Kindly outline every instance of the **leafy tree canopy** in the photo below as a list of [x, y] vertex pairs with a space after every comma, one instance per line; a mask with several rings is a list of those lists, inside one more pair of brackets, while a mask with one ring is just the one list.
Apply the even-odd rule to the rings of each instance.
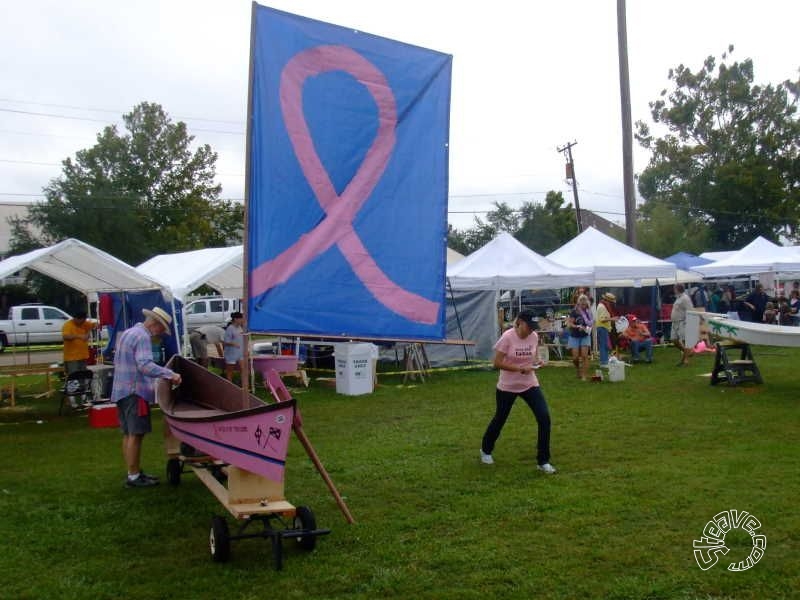
[[28, 250], [33, 245], [48, 245], [72, 236], [99, 248], [130, 264], [136, 265], [157, 254], [225, 245], [240, 242], [244, 210], [238, 203], [219, 200], [220, 186], [214, 183], [216, 155], [207, 144], [192, 149], [193, 136], [189, 135], [184, 122], [174, 123], [160, 105], [143, 102], [123, 117], [126, 133], [120, 133], [115, 126], [108, 126], [98, 135], [96, 144], [63, 161], [62, 175], [44, 187], [45, 201], [32, 207], [28, 219], [12, 224], [12, 249], [17, 252]]
[[651, 160], [639, 177], [639, 191], [646, 201], [641, 214], [651, 220], [665, 208], [685, 227], [701, 232], [703, 223], [710, 227], [709, 245], [716, 250], [740, 248], [759, 235], [775, 240], [782, 234], [797, 238], [800, 222], [800, 123], [797, 117], [797, 103], [800, 90], [800, 79], [766, 86], [753, 84], [753, 60], [729, 63], [730, 46], [719, 62], [710, 55], [696, 73], [682, 64], [668, 73], [674, 89], [662, 91], [661, 99], [650, 103], [651, 115], [655, 124], [668, 132], [662, 137], [656, 137], [645, 122], [637, 122], [637, 141], [652, 152]]
[[549, 191], [546, 196], [544, 204], [525, 202], [520, 209], [516, 211], [505, 203], [494, 202], [495, 209], [488, 213], [485, 222], [476, 216], [474, 228], [463, 230], [449, 229], [448, 246], [464, 254], [469, 254], [489, 242], [501, 232], [508, 232], [525, 245], [542, 255], [548, 254], [570, 240], [575, 234], [574, 211], [571, 204], [564, 205], [564, 199], [561, 192]]

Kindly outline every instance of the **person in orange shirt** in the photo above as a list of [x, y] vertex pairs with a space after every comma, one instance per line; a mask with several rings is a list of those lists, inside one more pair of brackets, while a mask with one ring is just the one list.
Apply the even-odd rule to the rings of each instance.
[[98, 326], [97, 322], [87, 319], [86, 311], [77, 311], [73, 317], [65, 323], [62, 328], [64, 363], [65, 370], [67, 375], [79, 370], [86, 369], [89, 356], [89, 342], [92, 330]]
[[640, 351], [644, 349], [647, 363], [651, 363], [653, 356], [653, 346], [652, 337], [648, 327], [633, 314], [628, 314], [627, 318], [629, 325], [622, 334], [630, 340], [631, 356], [631, 360], [635, 363], [641, 361], [640, 355]]

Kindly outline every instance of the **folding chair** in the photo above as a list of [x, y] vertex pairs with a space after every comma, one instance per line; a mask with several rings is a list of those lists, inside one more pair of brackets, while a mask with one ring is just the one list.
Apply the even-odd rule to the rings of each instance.
[[61, 401], [58, 414], [61, 415], [66, 401], [69, 399], [70, 408], [85, 408], [89, 406], [93, 395], [92, 386], [93, 373], [89, 370], [79, 370], [70, 374], [65, 378]]

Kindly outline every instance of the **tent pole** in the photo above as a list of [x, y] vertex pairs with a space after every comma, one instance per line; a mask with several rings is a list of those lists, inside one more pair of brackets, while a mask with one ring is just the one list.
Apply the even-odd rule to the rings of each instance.
[[[457, 307], [455, 300], [453, 291], [450, 280], [451, 279], [447, 278], [447, 286], [450, 293], [451, 301], [453, 305], [460, 337], [462, 340], [464, 339], [462, 327]], [[468, 353], [466, 344], [462, 345], [464, 351], [465, 357], [465, 361], [469, 363]]]
[[[170, 295], [170, 302], [172, 314], [174, 331], [176, 338], [178, 353], [181, 356], [183, 356], [183, 340], [180, 329], [178, 325], [178, 321], [176, 313], [176, 309], [174, 297], [171, 293]], [[163, 296], [163, 290], [162, 293]]]

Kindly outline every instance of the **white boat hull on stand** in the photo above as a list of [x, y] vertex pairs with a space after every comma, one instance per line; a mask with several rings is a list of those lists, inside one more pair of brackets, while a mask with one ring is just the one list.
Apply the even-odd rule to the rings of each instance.
[[771, 346], [792, 347], [800, 347], [800, 327], [783, 325], [775, 325], [730, 319], [722, 314], [687, 311], [687, 319], [686, 342], [688, 347], [693, 347], [699, 340], [701, 325], [705, 325], [711, 335], [729, 339], [748, 344]]

